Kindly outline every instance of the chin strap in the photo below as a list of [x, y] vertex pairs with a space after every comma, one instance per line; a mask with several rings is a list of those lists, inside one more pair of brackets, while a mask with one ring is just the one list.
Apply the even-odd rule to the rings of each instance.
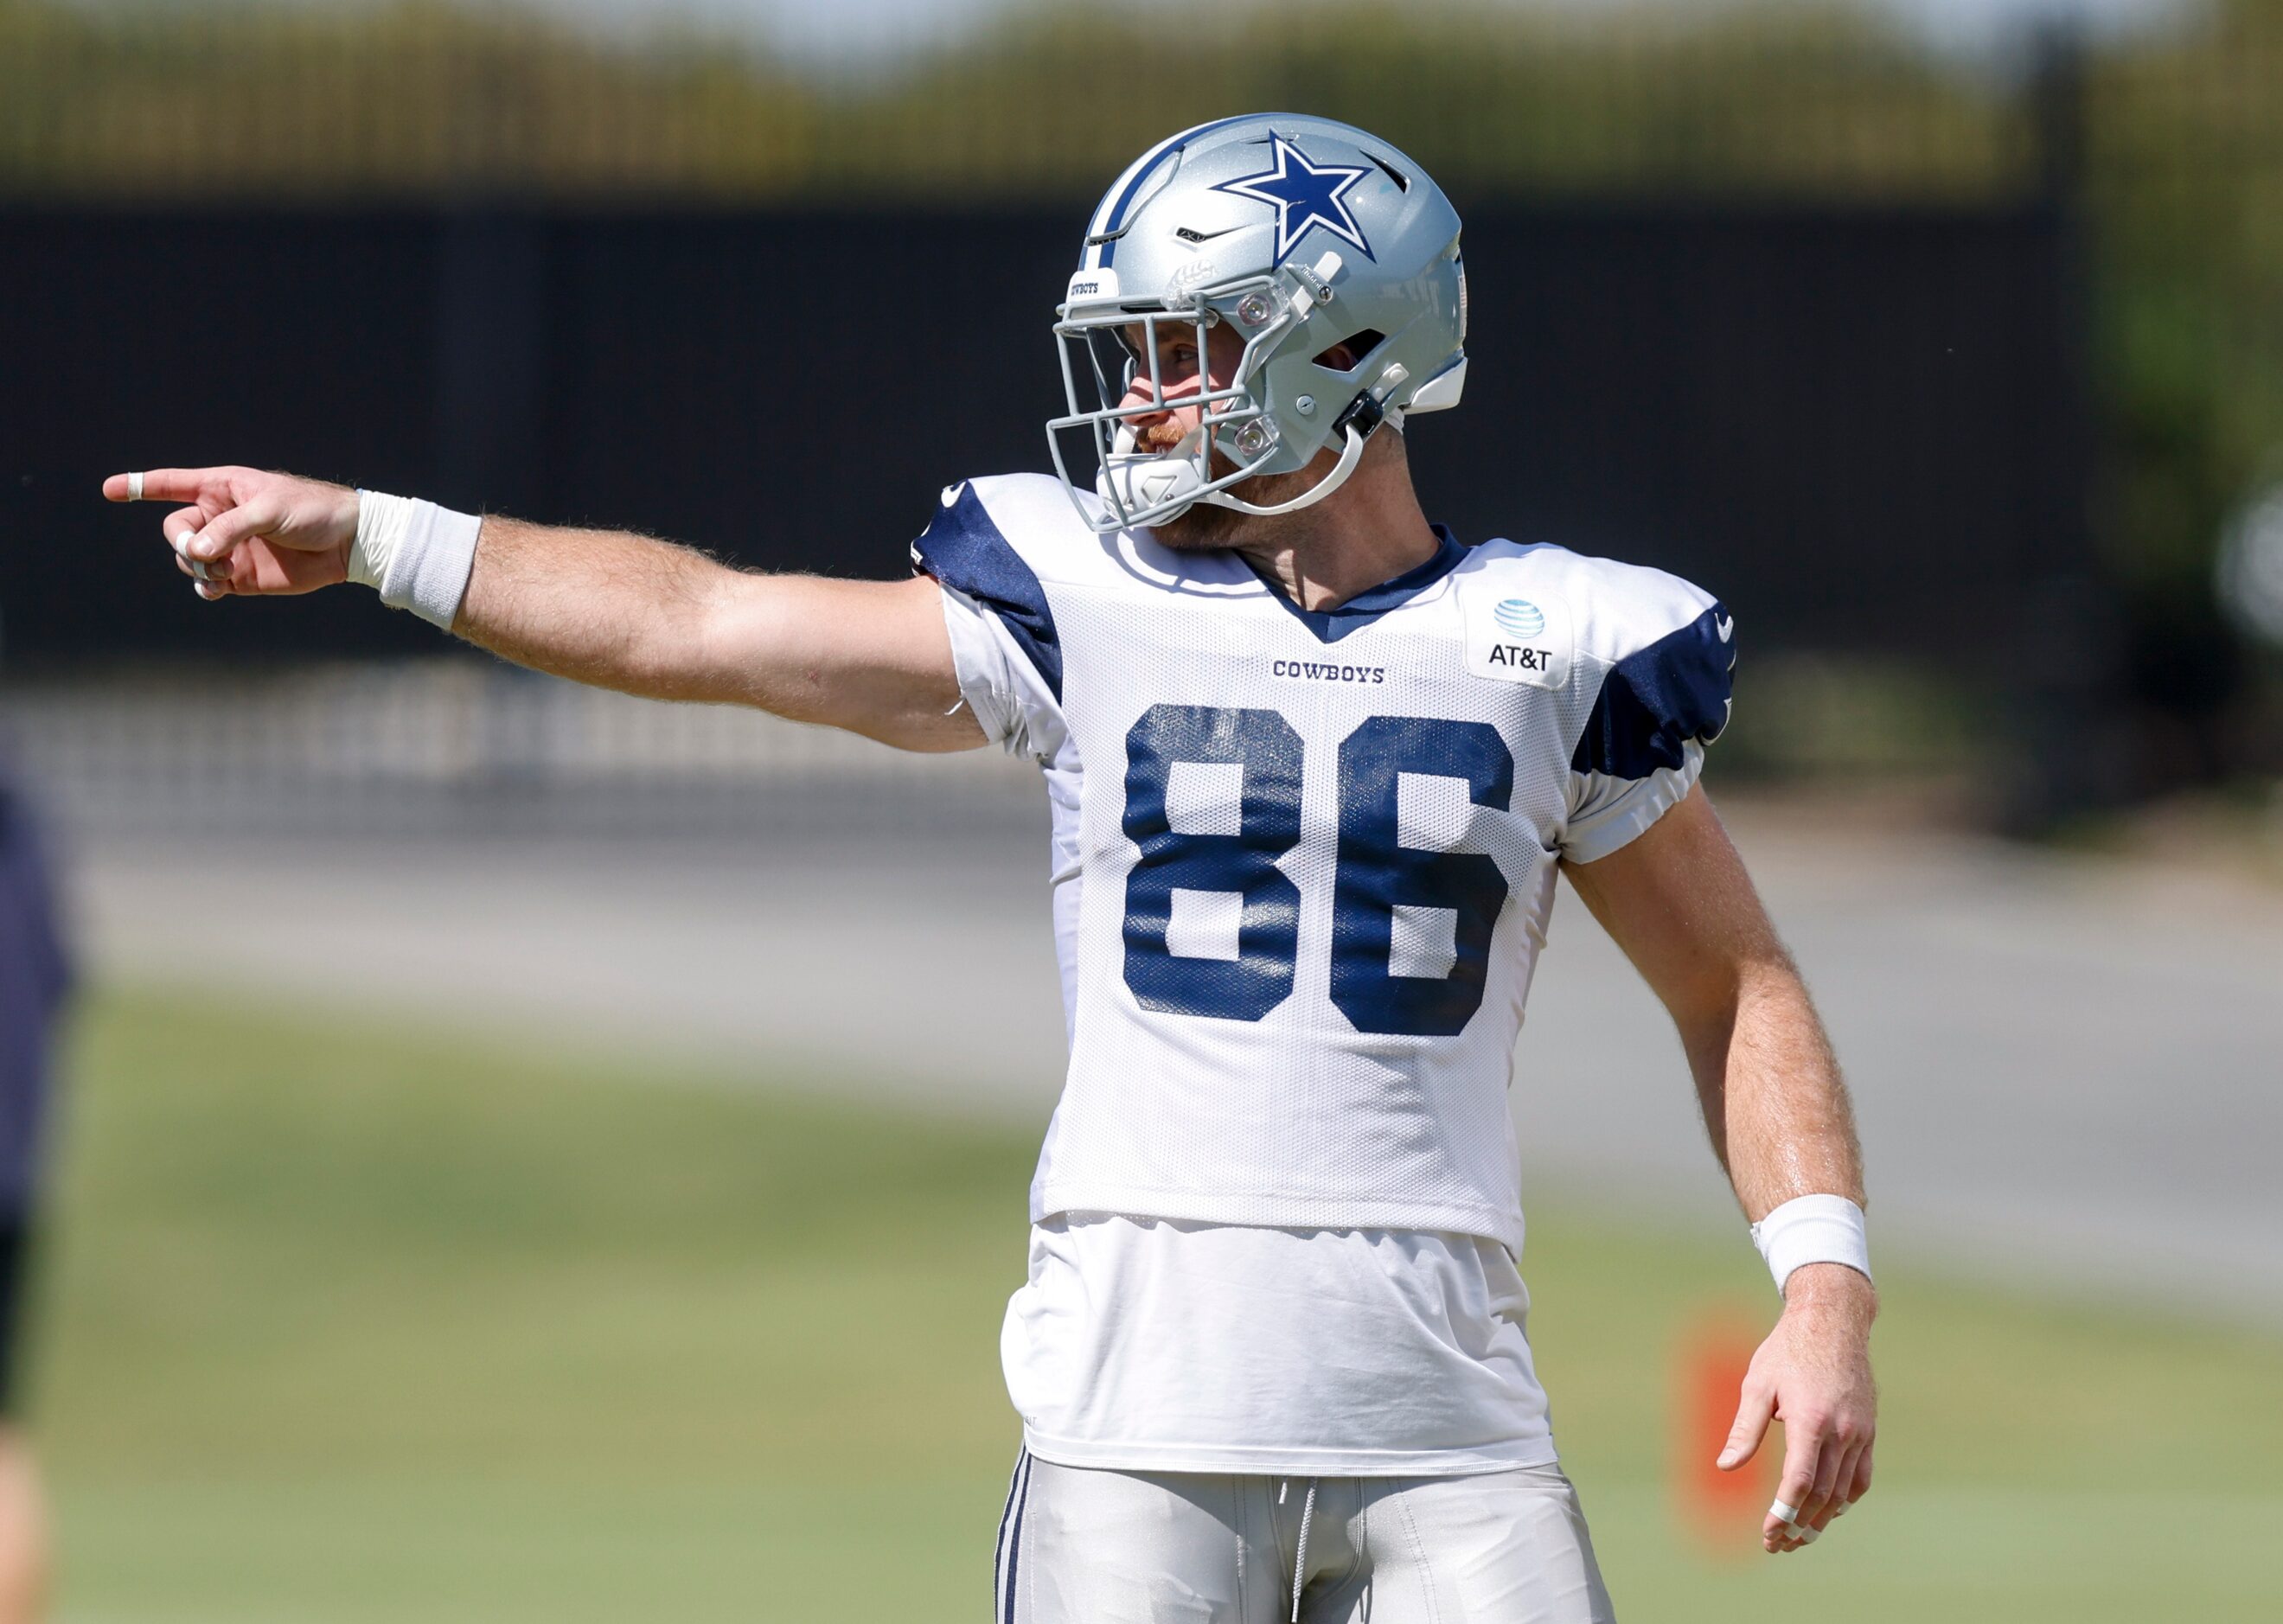
[[1365, 441], [1390, 415], [1370, 392], [1360, 393], [1334, 424], [1335, 432], [1345, 432], [1345, 443], [1336, 465], [1318, 485], [1289, 502], [1267, 506], [1250, 504], [1227, 491], [1207, 494], [1202, 501], [1255, 516], [1274, 516], [1303, 509], [1329, 496], [1346, 481], [1360, 463]]
[[1319, 484], [1288, 502], [1266, 506], [1251, 504], [1227, 491], [1209, 493], [1198, 500], [1254, 516], [1274, 516], [1303, 509], [1326, 498], [1345, 482], [1360, 462], [1365, 437], [1352, 425], [1346, 428], [1347, 441], [1336, 465]]
[[[1133, 454], [1138, 435], [1130, 425], [1120, 424], [1114, 437], [1111, 458], [1097, 475], [1097, 488], [1108, 506], [1148, 511], [1172, 496], [1180, 484], [1196, 485], [1196, 460], [1205, 427], [1202, 423], [1169, 452], [1142, 458]], [[1204, 492], [1176, 506], [1143, 523], [1164, 523], [1178, 518], [1198, 502], [1255, 516], [1276, 516], [1301, 510], [1329, 497], [1346, 482], [1360, 464], [1366, 440], [1385, 422], [1401, 427], [1402, 412], [1386, 409], [1378, 395], [1368, 391], [1359, 394], [1334, 422], [1334, 433], [1344, 433], [1346, 441], [1336, 466], [1317, 485], [1290, 501], [1271, 505], [1251, 504], [1226, 490]], [[1148, 500], [1134, 485], [1156, 474], [1160, 486], [1155, 501]], [[1392, 368], [1378, 387], [1390, 394], [1405, 378], [1400, 368]]]

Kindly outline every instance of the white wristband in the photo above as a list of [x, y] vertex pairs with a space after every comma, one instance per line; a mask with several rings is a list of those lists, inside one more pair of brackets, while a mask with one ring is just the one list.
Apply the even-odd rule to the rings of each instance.
[[479, 517], [445, 509], [432, 503], [360, 489], [357, 531], [348, 558], [348, 579], [378, 588], [384, 603], [406, 609], [449, 631], [469, 582], [482, 521]]
[[1844, 1264], [1870, 1278], [1866, 1221], [1862, 1208], [1848, 1198], [1828, 1194], [1812, 1194], [1784, 1202], [1751, 1227], [1753, 1241], [1769, 1267], [1780, 1294], [1793, 1270], [1807, 1263], [1831, 1262]]

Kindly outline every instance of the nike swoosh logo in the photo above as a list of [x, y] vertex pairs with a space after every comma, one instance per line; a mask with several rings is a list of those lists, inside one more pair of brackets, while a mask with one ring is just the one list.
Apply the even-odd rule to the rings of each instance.
[[1730, 641], [1734, 629], [1734, 618], [1725, 618], [1716, 621], [1716, 629], [1721, 642], [1725, 644]]
[[968, 481], [962, 481], [944, 489], [940, 498], [941, 505], [947, 510], [955, 506], [967, 488]]

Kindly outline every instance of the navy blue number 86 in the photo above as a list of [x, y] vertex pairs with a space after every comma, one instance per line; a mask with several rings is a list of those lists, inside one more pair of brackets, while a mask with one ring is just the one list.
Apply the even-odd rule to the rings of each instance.
[[[1272, 709], [1160, 705], [1145, 713], [1128, 733], [1125, 831], [1142, 854], [1126, 883], [1125, 980], [1144, 1008], [1171, 1013], [1257, 1021], [1291, 995], [1297, 965], [1299, 889], [1275, 864], [1300, 840], [1302, 742], [1289, 722]], [[1504, 811], [1510, 806], [1514, 763], [1501, 736], [1487, 723], [1410, 717], [1374, 717], [1361, 723], [1340, 746], [1339, 828], [1333, 924], [1332, 1000], [1360, 1032], [1431, 1036], [1461, 1032], [1484, 998], [1490, 940], [1509, 886], [1491, 856], [1406, 848], [1398, 842], [1398, 787], [1403, 772], [1461, 778], [1475, 804]], [[1183, 833], [1172, 830], [1167, 796], [1175, 762], [1235, 767], [1242, 776], [1236, 832]], [[1235, 959], [1177, 956], [1166, 941], [1175, 889], [1237, 894], [1241, 900]], [[1445, 977], [1394, 975], [1390, 965], [1396, 906], [1446, 910], [1454, 914], [1453, 966]]]

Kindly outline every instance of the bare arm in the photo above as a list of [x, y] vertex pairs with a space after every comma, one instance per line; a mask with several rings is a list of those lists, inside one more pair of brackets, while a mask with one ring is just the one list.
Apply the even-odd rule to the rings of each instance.
[[[651, 698], [746, 704], [798, 720], [840, 727], [908, 750], [955, 751], [986, 743], [981, 729], [962, 707], [938, 586], [924, 578], [883, 583], [760, 574], [729, 568], [693, 550], [633, 534], [556, 528], [494, 516], [485, 520], [454, 632], [518, 663], [589, 683]], [[206, 598], [302, 593], [344, 581], [357, 519], [357, 493], [338, 486], [242, 468], [155, 471], [142, 476], [144, 498], [183, 504], [162, 525], [182, 567]], [[129, 500], [128, 475], [105, 481], [109, 499]]]
[[[1822, 1192], [1864, 1202], [1860, 1153], [1848, 1098], [1832, 1050], [1796, 966], [1779, 939], [1739, 856], [1702, 790], [1695, 790], [1648, 831], [1606, 859], [1563, 869], [1581, 897], [1672, 1014], [1692, 1070], [1709, 1135], [1749, 1219], [1755, 1222], [1793, 1197]], [[1779, 1495], [1817, 1532], [1869, 1487], [1876, 1409], [1866, 1346], [1877, 1300], [1868, 1279], [1842, 1264], [1804, 1265], [1787, 1282], [1783, 1317], [1755, 1358], [1721, 1466], [1732, 1469], [1751, 1458], [1772, 1416], [1786, 1422], [1787, 1456]], [[1763, 1536], [1771, 1551], [1797, 1548], [1772, 1515]]]
[[658, 699], [744, 704], [800, 721], [840, 727], [909, 750], [970, 749], [986, 741], [973, 717], [962, 707], [939, 587], [924, 576], [889, 583], [736, 572], [687, 548], [627, 534], [550, 528], [515, 519], [487, 518], [454, 632], [518, 663], [589, 683]]
[[1703, 791], [1695, 790], [1640, 837], [1599, 863], [1564, 865], [1571, 885], [1664, 1003], [1682, 1039], [1713, 1147], [1751, 1222], [1798, 1194], [1833, 1193], [1863, 1200], [1860, 1159], [1851, 1111], [1835, 1058], [1793, 961], [1780, 941], [1737, 854]]

